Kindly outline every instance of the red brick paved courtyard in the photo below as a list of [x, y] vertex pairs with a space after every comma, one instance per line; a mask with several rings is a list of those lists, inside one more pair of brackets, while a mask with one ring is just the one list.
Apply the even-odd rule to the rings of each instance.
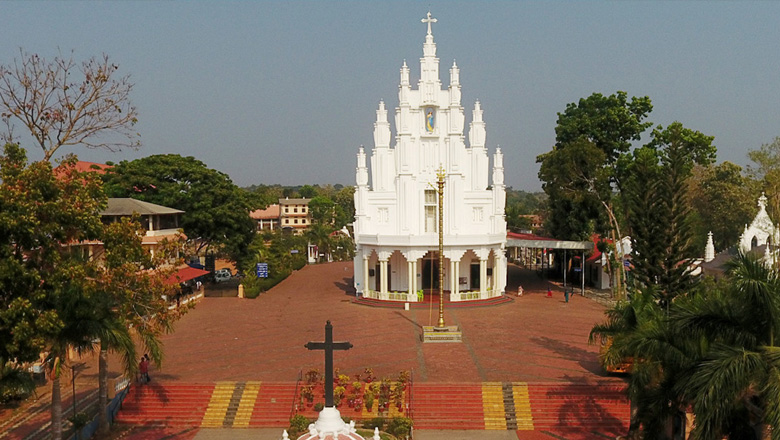
[[[335, 365], [345, 374], [355, 374], [370, 366], [377, 376], [396, 376], [400, 370], [414, 371], [414, 381], [435, 383], [524, 382], [574, 384], [600, 384], [620, 382], [603, 374], [597, 362], [598, 347], [586, 343], [591, 325], [603, 320], [604, 307], [593, 300], [576, 295], [568, 304], [564, 303], [561, 289], [553, 286], [553, 298], [545, 297], [548, 284], [531, 271], [510, 266], [507, 291], [516, 293], [518, 284], [524, 287], [525, 295], [510, 303], [490, 307], [449, 309], [445, 313], [446, 323], [459, 325], [463, 333], [463, 343], [422, 344], [420, 327], [437, 322], [437, 307], [409, 310], [366, 307], [352, 303], [352, 263], [333, 263], [306, 267], [257, 299], [205, 298], [176, 325], [174, 333], [164, 337], [166, 358], [162, 369], [153, 368], [151, 372], [154, 382], [212, 383], [218, 381], [253, 381], [294, 382], [299, 372], [314, 368], [322, 370], [322, 351], [310, 352], [303, 347], [306, 342], [323, 340], [326, 319], [334, 324], [334, 339], [351, 341], [355, 348], [335, 353]], [[8, 430], [19, 419], [3, 412], [0, 416], [3, 427], [0, 438], [17, 439], [46, 437], [48, 409], [46, 405], [39, 410], [21, 413], [23, 422]], [[78, 393], [93, 392], [97, 385], [97, 367], [90, 357], [77, 380]], [[111, 355], [111, 376], [119, 374], [120, 362]], [[197, 431], [186, 431], [165, 438], [191, 438]], [[48, 400], [49, 387], [43, 387], [38, 395], [42, 402]], [[150, 431], [137, 433], [142, 439], [163, 436]]]
[[155, 378], [164, 381], [207, 382], [230, 380], [294, 381], [299, 371], [314, 368], [322, 369], [322, 352], [308, 352], [303, 346], [306, 342], [323, 340], [326, 319], [334, 324], [334, 339], [353, 342], [354, 349], [335, 353], [335, 364], [343, 373], [354, 374], [370, 366], [378, 376], [395, 376], [401, 370], [413, 370], [415, 380], [434, 382], [540, 381], [595, 382], [605, 379], [597, 361], [597, 347], [586, 343], [590, 327], [603, 319], [603, 306], [578, 294], [567, 305], [560, 290], [554, 290], [553, 299], [545, 296], [547, 284], [530, 271], [510, 266], [508, 291], [515, 291], [521, 282], [526, 293], [511, 303], [490, 307], [445, 310], [446, 323], [460, 325], [464, 343], [423, 344], [420, 338], [422, 325], [436, 324], [437, 308], [405, 310], [367, 307], [350, 303], [352, 263], [331, 263], [306, 267], [257, 299], [206, 298], [176, 324], [175, 333], [164, 338], [166, 357], [162, 370], [153, 372]]

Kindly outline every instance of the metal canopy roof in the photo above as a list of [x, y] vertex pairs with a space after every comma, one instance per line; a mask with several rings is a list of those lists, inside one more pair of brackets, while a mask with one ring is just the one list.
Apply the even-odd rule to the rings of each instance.
[[508, 232], [506, 246], [511, 247], [539, 248], [577, 250], [592, 250], [594, 247], [594, 243], [590, 241], [573, 241], [561, 240], [529, 234], [525, 234]]

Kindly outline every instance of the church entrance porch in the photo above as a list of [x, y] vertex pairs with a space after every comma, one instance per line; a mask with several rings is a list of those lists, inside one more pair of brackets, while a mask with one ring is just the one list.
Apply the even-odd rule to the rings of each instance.
[[[412, 302], [420, 301], [424, 290], [437, 291], [440, 287], [446, 292], [447, 299], [453, 302], [479, 300], [502, 296], [505, 286], [505, 258], [502, 250], [493, 248], [471, 249], [444, 248], [444, 265], [440, 267], [439, 251], [419, 249], [402, 249], [388, 250], [364, 247], [358, 251], [356, 258], [355, 283], [356, 290], [361, 296], [380, 300]], [[441, 274], [443, 278], [443, 285], [439, 285]]]

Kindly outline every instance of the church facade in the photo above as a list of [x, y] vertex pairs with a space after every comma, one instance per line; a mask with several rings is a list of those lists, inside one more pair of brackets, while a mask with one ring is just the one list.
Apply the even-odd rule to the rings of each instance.
[[[449, 86], [442, 87], [431, 24], [437, 21], [428, 14], [423, 20], [428, 29], [420, 62], [420, 78], [415, 88], [410, 81], [410, 70], [405, 61], [400, 69], [399, 104], [395, 111], [395, 137], [392, 136], [385, 103], [380, 101], [374, 125], [374, 143], [369, 160], [362, 145], [357, 154], [354, 233], [356, 245], [354, 265], [354, 288], [364, 296], [384, 300], [417, 302], [419, 291], [439, 288], [439, 270], [443, 271], [443, 289], [451, 301], [478, 300], [502, 295], [506, 286], [506, 234], [503, 156], [499, 148], [492, 154], [493, 164], [491, 177], [482, 108], [479, 102], [475, 103], [468, 129], [468, 146], [464, 132], [465, 118], [458, 67], [454, 61], [449, 71]], [[438, 173], [444, 176], [443, 219], [444, 267], [439, 267]]]

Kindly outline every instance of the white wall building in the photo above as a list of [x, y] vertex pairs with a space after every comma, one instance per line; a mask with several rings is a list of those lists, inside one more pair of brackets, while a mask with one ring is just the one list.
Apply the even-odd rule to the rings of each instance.
[[482, 109], [479, 102], [475, 103], [466, 146], [459, 69], [454, 62], [450, 70], [449, 87], [443, 88], [439, 75], [439, 61], [430, 25], [436, 21], [429, 14], [423, 21], [428, 29], [420, 62], [420, 79], [415, 89], [410, 82], [410, 70], [405, 61], [400, 70], [399, 105], [395, 111], [396, 137], [392, 137], [384, 102], [380, 101], [374, 126], [374, 144], [370, 160], [370, 182], [366, 153], [361, 146], [357, 155], [354, 231], [357, 251], [354, 262], [355, 288], [365, 296], [386, 300], [417, 301], [417, 290], [438, 288], [438, 198], [436, 190], [437, 170], [443, 168], [445, 175], [444, 204], [444, 289], [453, 301], [481, 299], [502, 295], [506, 286], [506, 234], [503, 156], [498, 147], [493, 155], [492, 182], [489, 182], [489, 163]]

